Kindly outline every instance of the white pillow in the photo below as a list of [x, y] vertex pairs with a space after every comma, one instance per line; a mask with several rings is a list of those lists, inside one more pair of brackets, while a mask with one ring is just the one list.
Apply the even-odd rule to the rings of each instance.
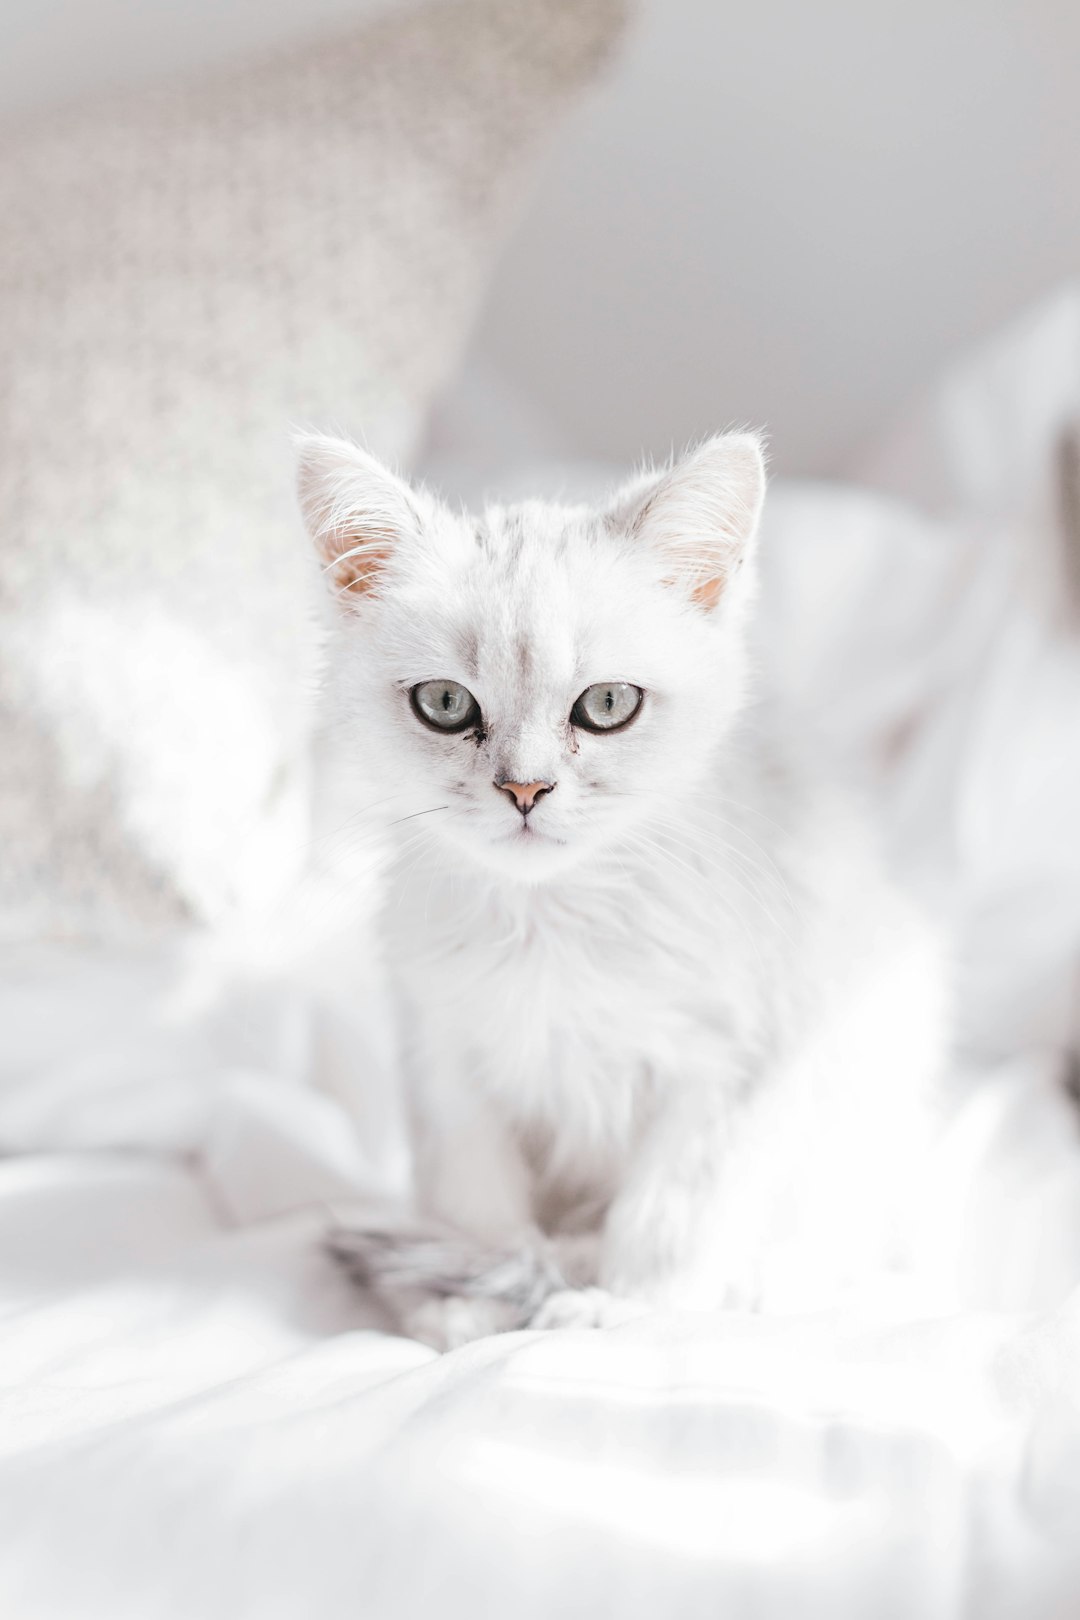
[[457, 358], [499, 236], [539, 137], [598, 65], [622, 22], [622, 0], [441, 0], [367, 21], [344, 36], [267, 61], [43, 116], [0, 136], [0, 923], [7, 933], [111, 931], [266, 902], [304, 852], [309, 701], [317, 658], [309, 564], [293, 515], [288, 425], [305, 421], [361, 433], [382, 455], [407, 456], [426, 408]]

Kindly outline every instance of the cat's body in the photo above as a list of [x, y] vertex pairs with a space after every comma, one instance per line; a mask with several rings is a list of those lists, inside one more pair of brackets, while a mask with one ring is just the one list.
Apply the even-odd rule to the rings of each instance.
[[885, 880], [858, 816], [794, 761], [779, 717], [745, 699], [747, 571], [761, 499], [760, 457], [748, 438], [715, 439], [679, 468], [633, 486], [607, 513], [534, 506], [487, 512], [479, 523], [452, 515], [339, 444], [315, 440], [304, 461], [307, 518], [343, 597], [340, 714], [387, 799], [400, 847], [388, 875], [384, 929], [400, 1002], [417, 1149], [417, 1197], [431, 1228], [342, 1235], [338, 1250], [382, 1291], [406, 1327], [444, 1344], [500, 1326], [603, 1319], [621, 1300], [690, 1305], [818, 1305], [891, 1258], [914, 1204], [941, 1049], [941, 974], [934, 939]]

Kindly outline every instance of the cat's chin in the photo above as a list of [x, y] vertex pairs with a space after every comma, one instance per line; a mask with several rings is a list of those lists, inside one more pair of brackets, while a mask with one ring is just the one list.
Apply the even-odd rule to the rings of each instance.
[[530, 830], [471, 844], [470, 853], [477, 862], [495, 875], [529, 885], [541, 883], [564, 872], [581, 858], [583, 851], [581, 845], [545, 833]]

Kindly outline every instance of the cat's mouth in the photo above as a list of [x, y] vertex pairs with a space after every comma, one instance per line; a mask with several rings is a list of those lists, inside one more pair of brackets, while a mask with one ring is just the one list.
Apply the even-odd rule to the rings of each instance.
[[519, 827], [498, 841], [515, 846], [535, 846], [564, 847], [566, 841], [531, 825], [528, 820], [524, 820]]
[[561, 870], [576, 857], [573, 838], [568, 839], [523, 823], [516, 827], [497, 831], [493, 829], [482, 847], [474, 849], [474, 853], [485, 864], [505, 878], [531, 885], [543, 881]]

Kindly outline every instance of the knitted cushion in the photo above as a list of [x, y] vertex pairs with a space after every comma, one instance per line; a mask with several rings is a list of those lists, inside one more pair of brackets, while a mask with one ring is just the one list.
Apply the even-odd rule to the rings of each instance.
[[556, 113], [592, 74], [620, 25], [624, 0], [438, 0], [371, 19], [345, 36], [274, 59], [40, 118], [0, 137], [0, 919], [8, 935], [212, 917], [270, 892], [302, 850], [309, 709], [317, 647], [308, 559], [294, 518], [288, 426], [298, 421], [345, 427], [390, 456], [406, 455], [424, 411], [458, 355], [506, 214], [523, 190], [523, 166]]

